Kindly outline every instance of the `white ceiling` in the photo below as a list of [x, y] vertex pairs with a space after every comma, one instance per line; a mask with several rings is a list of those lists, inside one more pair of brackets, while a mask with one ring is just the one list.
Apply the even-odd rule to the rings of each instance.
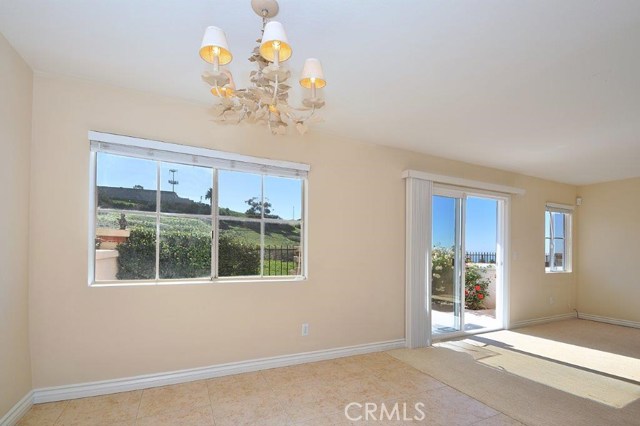
[[[579, 185], [640, 175], [640, 0], [425, 0], [403, 1], [357, 0], [281, 0], [279, 19], [285, 26], [294, 54], [288, 64], [296, 76], [306, 56], [321, 58], [328, 84], [324, 90], [328, 105], [324, 111], [325, 122], [311, 130], [330, 133]], [[235, 60], [229, 66], [240, 86], [245, 85], [251, 65], [246, 59], [260, 31], [260, 19], [252, 12], [249, 0], [0, 0], [0, 31], [35, 70], [69, 75], [209, 103], [214, 102], [200, 78], [204, 65], [197, 53], [205, 26], [218, 25], [226, 30]]]

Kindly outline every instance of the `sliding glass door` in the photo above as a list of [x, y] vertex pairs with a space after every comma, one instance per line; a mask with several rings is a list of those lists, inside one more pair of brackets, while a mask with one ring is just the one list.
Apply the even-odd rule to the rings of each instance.
[[503, 323], [503, 308], [502, 280], [504, 268], [503, 259], [504, 213], [505, 197], [480, 194], [446, 187], [434, 186], [432, 204], [431, 282], [429, 297], [432, 337], [438, 338], [445, 335], [469, 333], [501, 328]]

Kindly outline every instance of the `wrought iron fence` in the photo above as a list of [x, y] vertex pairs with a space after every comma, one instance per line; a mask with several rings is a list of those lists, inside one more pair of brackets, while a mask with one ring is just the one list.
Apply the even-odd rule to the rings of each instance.
[[466, 252], [466, 258], [467, 262], [472, 263], [487, 263], [496, 264], [496, 252]]
[[264, 275], [299, 275], [299, 261], [300, 257], [299, 250], [299, 246], [264, 246]]
[[[556, 267], [561, 266], [563, 266], [564, 262], [564, 258], [563, 253], [555, 253], [555, 260], [554, 264]], [[550, 254], [546, 254], [545, 257], [545, 267], [550, 267]]]

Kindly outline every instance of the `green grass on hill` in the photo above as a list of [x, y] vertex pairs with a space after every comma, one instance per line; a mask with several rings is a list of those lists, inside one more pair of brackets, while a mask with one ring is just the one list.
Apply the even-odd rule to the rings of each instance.
[[[284, 224], [265, 224], [265, 246], [292, 246], [299, 245], [300, 239], [300, 227]], [[230, 221], [222, 221], [220, 227], [221, 234], [231, 235], [233, 239], [239, 240], [247, 244], [260, 245], [260, 225], [257, 223], [246, 223]]]
[[[166, 216], [161, 218], [161, 232], [185, 232], [200, 235], [209, 235], [211, 231], [211, 221], [206, 219], [198, 219]], [[296, 246], [300, 244], [300, 227], [286, 224], [265, 224], [265, 246]], [[246, 244], [260, 245], [260, 224], [235, 221], [220, 221], [220, 233], [229, 235], [235, 240], [239, 240]], [[138, 227], [150, 229], [155, 229], [156, 223], [155, 213], [147, 214], [126, 214], [126, 219], [128, 223], [127, 229]], [[113, 212], [99, 212], [97, 218], [97, 227], [119, 229], [118, 221], [120, 214]]]
[[265, 260], [264, 265], [263, 271], [263, 275], [268, 276], [277, 276], [296, 275], [288, 273], [297, 269], [297, 265], [295, 262], [291, 261], [269, 260], [271, 261]]

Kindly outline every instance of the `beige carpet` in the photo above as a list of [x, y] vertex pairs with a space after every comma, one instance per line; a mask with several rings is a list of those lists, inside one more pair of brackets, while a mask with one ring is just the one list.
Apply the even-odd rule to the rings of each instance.
[[431, 348], [415, 350], [399, 350], [388, 352], [393, 356], [484, 403], [528, 425], [640, 425], [640, 329], [622, 327], [582, 320], [568, 320], [538, 326], [488, 333], [461, 340], [441, 343]]

